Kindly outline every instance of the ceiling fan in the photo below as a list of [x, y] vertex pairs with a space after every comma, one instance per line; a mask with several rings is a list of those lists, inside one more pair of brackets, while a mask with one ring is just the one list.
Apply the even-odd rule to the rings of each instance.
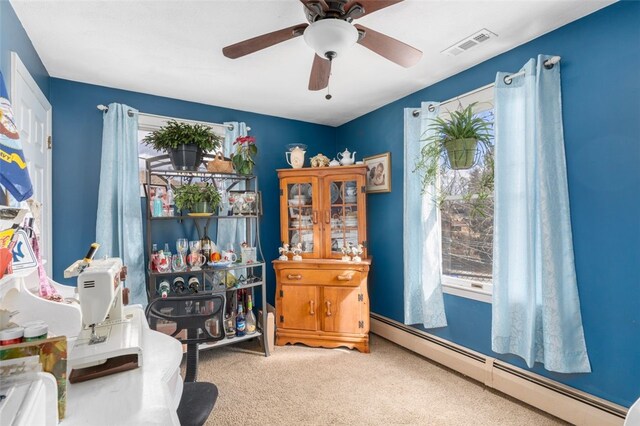
[[313, 91], [327, 88], [331, 71], [331, 61], [342, 54], [351, 46], [357, 43], [393, 62], [407, 68], [416, 64], [422, 56], [421, 51], [398, 40], [358, 24], [352, 24], [353, 20], [400, 2], [404, 0], [301, 0], [309, 24], [304, 23], [255, 37], [223, 48], [224, 57], [235, 59], [297, 37], [303, 35], [305, 41], [315, 52], [308, 88]]

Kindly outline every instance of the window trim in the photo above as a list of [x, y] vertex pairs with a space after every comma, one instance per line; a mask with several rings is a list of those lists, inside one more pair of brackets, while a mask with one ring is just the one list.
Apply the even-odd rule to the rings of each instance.
[[[492, 302], [493, 285], [492, 281], [488, 282], [481, 282], [473, 280], [455, 277], [443, 274], [441, 268], [441, 281], [443, 293], [453, 295], [491, 304]], [[476, 112], [483, 112], [493, 107], [494, 93], [494, 83], [486, 86], [473, 90], [440, 104], [440, 111], [439, 116], [448, 115], [447, 110], [455, 109], [460, 106], [464, 108], [477, 101], [479, 107]], [[438, 207], [437, 214], [438, 229], [442, 239], [442, 232], [441, 211]], [[454, 195], [446, 198], [452, 200], [461, 199], [461, 196]], [[442, 248], [440, 251], [440, 264], [442, 269]], [[438, 176], [437, 186], [441, 184]], [[483, 288], [476, 288], [479, 284]]]

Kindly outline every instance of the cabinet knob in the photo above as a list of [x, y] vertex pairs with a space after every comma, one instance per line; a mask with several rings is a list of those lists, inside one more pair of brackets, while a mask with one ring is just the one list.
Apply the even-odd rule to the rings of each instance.
[[300, 280], [302, 279], [302, 275], [298, 274], [288, 274], [287, 277], [288, 279], [293, 280]]
[[318, 212], [317, 210], [313, 210], [312, 214], [312, 218], [313, 224], [317, 224], [318, 222]]
[[325, 315], [330, 316], [332, 315], [331, 310], [331, 303], [330, 301], [326, 301], [327, 313], [327, 314]]
[[339, 275], [338, 277], [337, 275], [337, 280], [340, 281], [351, 281], [352, 279], [352, 275]]
[[329, 212], [328, 210], [324, 212], [325, 222], [326, 224], [330, 224], [331, 219], [330, 210]]
[[315, 302], [314, 300], [310, 300], [310, 307], [309, 314], [311, 315], [315, 315]]

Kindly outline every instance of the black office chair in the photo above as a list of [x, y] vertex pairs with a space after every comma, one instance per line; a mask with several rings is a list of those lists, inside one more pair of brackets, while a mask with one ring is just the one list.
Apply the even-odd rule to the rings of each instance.
[[[183, 391], [177, 412], [178, 417], [182, 426], [200, 426], [204, 424], [215, 405], [218, 395], [218, 389], [214, 384], [205, 382], [196, 382], [199, 356], [198, 345], [202, 343], [222, 340], [225, 336], [224, 331], [223, 310], [225, 303], [225, 296], [218, 294], [193, 294], [184, 296], [174, 296], [163, 299], [159, 298], [152, 301], [147, 307], [146, 314], [150, 327], [155, 329], [164, 322], [165, 327], [175, 324], [175, 329], [171, 335], [187, 345], [186, 371]], [[186, 339], [183, 335], [177, 336], [186, 329]]]

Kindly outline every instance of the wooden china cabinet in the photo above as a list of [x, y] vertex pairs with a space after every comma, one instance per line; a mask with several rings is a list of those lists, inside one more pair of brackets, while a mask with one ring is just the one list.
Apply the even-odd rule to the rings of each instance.
[[[366, 165], [314, 168], [286, 169], [277, 170], [280, 181], [281, 239], [283, 244], [302, 245], [302, 261], [274, 261], [273, 265], [276, 273], [276, 344], [301, 343], [311, 346], [332, 348], [343, 346], [369, 353], [369, 302], [367, 286], [368, 273], [371, 263], [367, 256], [366, 223]], [[342, 248], [349, 244], [365, 246], [361, 262], [342, 261]]]

